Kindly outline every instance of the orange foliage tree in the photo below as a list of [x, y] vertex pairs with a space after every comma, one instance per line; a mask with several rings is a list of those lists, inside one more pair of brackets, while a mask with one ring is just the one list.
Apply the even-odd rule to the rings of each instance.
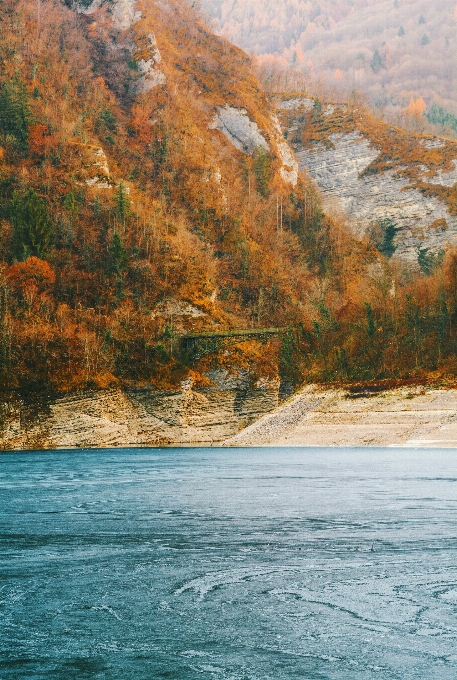
[[27, 260], [8, 267], [6, 271], [6, 275], [10, 286], [14, 289], [22, 291], [34, 285], [40, 293], [49, 288], [56, 281], [55, 273], [49, 263], [31, 255]]
[[425, 112], [427, 107], [424, 100], [421, 96], [415, 100], [412, 96], [409, 103], [409, 106], [402, 110], [404, 114], [410, 117], [415, 117], [420, 118]]

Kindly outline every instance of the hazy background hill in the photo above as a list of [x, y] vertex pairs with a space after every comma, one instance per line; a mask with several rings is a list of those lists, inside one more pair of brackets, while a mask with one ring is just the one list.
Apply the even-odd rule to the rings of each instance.
[[272, 54], [278, 70], [287, 64], [302, 70], [311, 89], [326, 89], [328, 94], [341, 95], [356, 88], [369, 96], [370, 101], [378, 106], [405, 106], [412, 97], [423, 97], [428, 107], [434, 102], [457, 114], [457, 62], [456, 55], [457, 33], [457, 6], [454, 0], [277, 0], [203, 0], [204, 8], [214, 19], [216, 30], [249, 52], [259, 55], [266, 65], [273, 66]]

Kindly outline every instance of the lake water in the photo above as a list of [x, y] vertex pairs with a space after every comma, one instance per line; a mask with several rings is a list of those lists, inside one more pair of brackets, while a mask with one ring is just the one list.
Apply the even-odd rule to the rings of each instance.
[[0, 679], [90, 679], [257, 680], [313, 679], [358, 680], [450, 680], [457, 677], [457, 459], [455, 450], [269, 448], [265, 449], [177, 449], [6, 453], [0, 455]]

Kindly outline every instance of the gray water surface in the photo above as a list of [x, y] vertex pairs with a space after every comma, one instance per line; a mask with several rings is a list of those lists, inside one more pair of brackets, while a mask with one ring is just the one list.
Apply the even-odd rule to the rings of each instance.
[[199, 449], [127, 450], [14, 453], [0, 455], [0, 679], [91, 678], [202, 680], [368, 679], [451, 680], [457, 677], [457, 470], [455, 450], [273, 448], [269, 449]]

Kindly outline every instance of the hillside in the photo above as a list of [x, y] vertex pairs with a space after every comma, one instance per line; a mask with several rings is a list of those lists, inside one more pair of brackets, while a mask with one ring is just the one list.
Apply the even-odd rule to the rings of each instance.
[[[60, 3], [7, 0], [0, 5], [0, 184], [2, 287], [2, 380], [5, 387], [52, 385], [57, 389], [70, 389], [84, 384], [107, 385], [117, 381], [153, 381], [158, 385], [172, 385], [187, 377], [190, 368], [177, 356], [175, 336], [192, 330], [292, 324], [299, 315], [301, 292], [307, 285], [309, 266], [298, 232], [305, 227], [299, 208], [308, 187], [298, 178], [296, 163], [281, 134], [273, 109], [250, 72], [250, 61], [242, 51], [210, 33], [188, 6], [182, 3], [129, 2]], [[277, 365], [258, 357], [258, 343], [247, 342], [241, 350], [240, 364], [253, 362], [260, 372], [277, 373]], [[284, 219], [297, 224], [295, 232], [278, 230], [278, 204]]]
[[456, 3], [452, 0], [315, 0], [307, 1], [297, 0], [203, 0], [203, 5], [214, 21], [215, 30], [251, 53], [258, 54], [267, 69], [281, 71], [285, 64], [299, 69], [306, 75], [308, 90], [325, 89], [327, 95], [347, 95], [355, 88], [367, 95], [371, 103], [383, 107], [398, 109], [407, 106], [411, 97], [423, 97], [429, 108], [434, 102], [453, 113], [457, 113], [456, 86], [457, 82], [456, 41]]
[[[126, 414], [135, 412], [139, 430], [121, 441], [144, 443], [142, 427], [154, 429], [156, 440], [176, 436], [175, 427], [223, 430], [221, 418], [234, 431], [277, 401], [279, 384], [283, 394], [306, 381], [362, 381], [418, 378], [452, 382], [456, 373], [457, 311], [457, 254], [447, 243], [453, 222], [435, 224], [439, 242], [431, 249], [424, 243], [416, 266], [410, 267], [391, 250], [396, 226], [367, 238], [338, 215], [325, 214], [319, 192], [307, 173], [301, 173], [289, 144], [305, 143], [291, 136], [287, 108], [277, 110], [256, 80], [246, 54], [209, 30], [193, 8], [181, 2], [69, 2], [8, 0], [0, 5], [0, 375], [3, 397], [0, 417], [8, 419], [9, 442], [35, 412], [36, 395], [68, 395], [68, 401], [55, 403], [54, 413], [67, 413], [73, 403], [83, 410], [72, 420], [84, 440], [94, 421], [86, 407], [100, 412], [100, 429], [104, 432], [118, 402]], [[436, 144], [413, 157], [414, 167], [425, 159], [430, 170], [453, 171]], [[349, 122], [326, 117], [321, 142], [324, 147], [327, 121], [335, 134], [346, 134]], [[398, 146], [398, 163], [409, 163], [405, 144]], [[72, 399], [76, 390], [93, 391], [86, 397]], [[98, 391], [108, 388], [114, 396], [104, 399]], [[217, 403], [226, 403], [226, 416], [217, 411]], [[46, 402], [43, 416], [48, 424], [50, 405]], [[15, 398], [27, 405], [16, 410]], [[51, 427], [61, 432], [61, 421]]]
[[457, 243], [457, 198], [455, 190], [457, 179], [457, 142], [450, 139], [408, 133], [377, 119], [365, 109], [357, 105], [323, 104], [318, 100], [299, 96], [277, 98], [277, 104], [280, 117], [301, 169], [305, 169], [321, 189], [327, 209], [339, 211], [348, 217], [359, 237], [370, 238], [390, 256], [395, 255], [415, 266], [419, 260], [424, 265], [424, 253], [439, 258], [449, 245]]

